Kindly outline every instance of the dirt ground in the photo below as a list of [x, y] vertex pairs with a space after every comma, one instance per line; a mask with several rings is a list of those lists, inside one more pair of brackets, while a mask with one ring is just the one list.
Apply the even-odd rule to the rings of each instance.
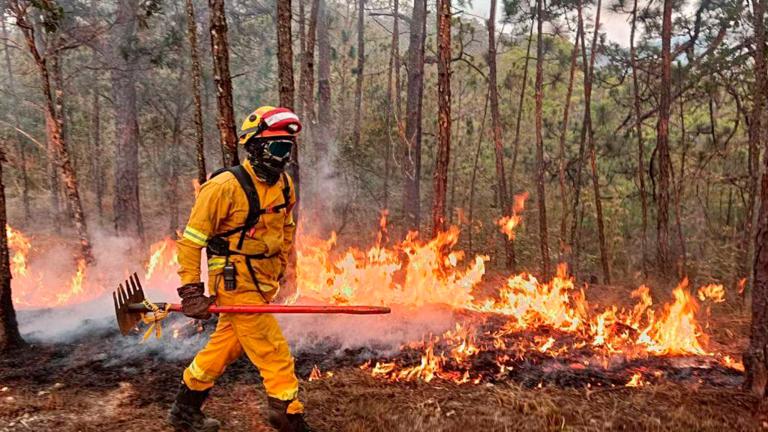
[[[516, 379], [460, 385], [438, 379], [428, 383], [392, 383], [370, 377], [369, 371], [359, 370], [361, 351], [332, 358], [324, 350], [303, 349], [297, 352], [297, 372], [302, 379], [302, 397], [307, 407], [307, 420], [318, 431], [548, 431], [553, 430], [598, 431], [606, 430], [647, 431], [744, 431], [768, 429], [768, 408], [740, 390], [741, 376], [737, 371], [699, 377], [688, 369], [674, 369], [675, 379], [660, 379], [643, 387], [562, 385], [559, 379], [544, 379], [541, 386]], [[164, 424], [164, 416], [172, 401], [188, 358], [168, 359], [149, 346], [138, 346], [138, 338], [122, 338], [114, 328], [85, 333], [73, 341], [54, 343], [37, 342], [25, 349], [0, 357], [0, 431], [170, 431]], [[214, 389], [204, 411], [224, 422], [223, 431], [270, 431], [264, 421], [265, 399], [258, 372], [243, 358], [230, 367]], [[712, 350], [737, 357], [745, 343], [748, 325], [745, 314], [736, 304], [716, 306], [705, 322]], [[306, 381], [314, 364], [320, 365], [324, 377], [311, 382]], [[130, 349], [132, 354], [116, 360], [115, 354]]]

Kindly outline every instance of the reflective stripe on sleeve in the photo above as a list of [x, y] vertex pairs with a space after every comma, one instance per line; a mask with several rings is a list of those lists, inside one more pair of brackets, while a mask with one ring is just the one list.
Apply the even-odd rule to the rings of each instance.
[[208, 271], [210, 272], [211, 271], [220, 269], [224, 267], [226, 263], [226, 258], [224, 257], [213, 257], [207, 260], [208, 267]]
[[200, 231], [193, 228], [187, 225], [184, 231], [183, 237], [200, 246], [206, 247], [207, 244], [208, 236]]

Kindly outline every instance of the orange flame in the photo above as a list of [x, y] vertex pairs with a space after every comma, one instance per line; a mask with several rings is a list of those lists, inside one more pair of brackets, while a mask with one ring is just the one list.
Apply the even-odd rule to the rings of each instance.
[[509, 240], [514, 240], [515, 236], [515, 231], [522, 221], [522, 217], [519, 215], [524, 209], [525, 202], [528, 197], [528, 192], [524, 192], [515, 196], [511, 216], [504, 216], [497, 221], [497, 224], [500, 228], [502, 233], [506, 234]]
[[698, 289], [697, 293], [699, 300], [704, 301], [709, 300], [715, 303], [720, 303], [725, 301], [725, 291], [723, 285], [719, 284], [709, 284]]
[[31, 249], [31, 244], [29, 239], [20, 232], [13, 229], [10, 225], [6, 225], [6, 234], [9, 248], [12, 252], [10, 259], [11, 277], [22, 277], [27, 275], [27, 262], [29, 253]]

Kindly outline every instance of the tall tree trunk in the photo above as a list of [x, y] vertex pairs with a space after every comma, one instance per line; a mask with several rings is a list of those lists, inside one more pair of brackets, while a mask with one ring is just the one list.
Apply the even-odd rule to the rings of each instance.
[[394, 124], [397, 129], [397, 135], [399, 138], [400, 104], [400, 93], [399, 76], [400, 72], [399, 45], [399, 0], [394, 0], [393, 7], [393, 24], [387, 80], [387, 100], [388, 104], [387, 123], [388, 138], [386, 146], [384, 183], [383, 209], [387, 209], [389, 205], [390, 160], [392, 157], [393, 139], [392, 141], [392, 127]]
[[319, 0], [318, 9], [318, 22], [317, 33], [318, 55], [318, 107], [317, 114], [318, 120], [316, 128], [317, 132], [314, 137], [314, 147], [319, 159], [327, 161], [329, 144], [332, 140], [332, 122], [333, 124], [331, 101], [330, 69], [331, 53], [329, 35], [330, 16], [327, 10], [327, 0]]
[[318, 12], [320, 0], [312, 0], [312, 3], [305, 44], [305, 51], [302, 60], [300, 79], [300, 89], [301, 111], [300, 116], [305, 117], [305, 125], [315, 125], [315, 113], [313, 100], [314, 80], [314, 63], [318, 16]]
[[[217, 123], [219, 131], [224, 166], [233, 166], [239, 164], [237, 149], [238, 140], [235, 128], [235, 120], [234, 116], [231, 78], [229, 67], [228, 31], [226, 17], [224, 0], [209, 0], [210, 18], [210, 39], [218, 107]], [[280, 1], [278, 5], [284, 2]]]
[[685, 172], [685, 166], [687, 154], [687, 142], [686, 138], [684, 101], [682, 95], [679, 98], [681, 130], [681, 160], [680, 169], [676, 183], [674, 201], [675, 199], [675, 218], [678, 241], [680, 252], [678, 278], [681, 279], [687, 275], [687, 249], [682, 226], [682, 202], [684, 190]]
[[489, 102], [489, 93], [486, 91], [483, 114], [479, 128], [474, 130], [479, 130], [480, 132], [477, 142], [471, 178], [470, 181], [469, 204], [468, 220], [469, 224], [468, 237], [468, 246], [469, 256], [473, 256], [473, 242], [474, 220], [474, 202], [476, 181], [480, 156], [485, 130], [485, 124]]
[[137, 17], [139, 6], [138, 0], [118, 0], [117, 5], [117, 17], [112, 32], [112, 48], [111, 71], [112, 93], [115, 110], [115, 140], [116, 144], [115, 177], [113, 204], [115, 227], [117, 234], [143, 238], [143, 231], [139, 192], [139, 130], [137, 108], [137, 95], [135, 77], [136, 68], [135, 41], [137, 30]]
[[[61, 138], [63, 145], [69, 149], [69, 139], [67, 115], [67, 108], [65, 98], [65, 87], [63, 75], [62, 53], [58, 51], [54, 51], [50, 56], [50, 70], [52, 71], [51, 80], [56, 118], [61, 130]], [[70, 203], [66, 198], [59, 186], [59, 171], [54, 163], [52, 169], [51, 175], [55, 180], [56, 187], [51, 192], [56, 194], [56, 200], [58, 204], [64, 196], [65, 213], [56, 216], [57, 224], [61, 226], [68, 225], [73, 216], [73, 211]], [[54, 36], [54, 46], [58, 46], [60, 42], [60, 37], [58, 34]], [[76, 170], [76, 157], [72, 159], [73, 170]]]
[[594, 140], [594, 130], [591, 118], [591, 103], [592, 81], [594, 70], [594, 66], [598, 45], [600, 19], [601, 5], [601, 0], [597, 1], [593, 36], [589, 61], [588, 72], [585, 76], [585, 113], [586, 127], [588, 134], [588, 143], [595, 205], [600, 253], [601, 264], [603, 276], [603, 283], [607, 284], [611, 284], [611, 274], [605, 234], [604, 221], [602, 207], [602, 200], [600, 195], [599, 176], [597, 165], [596, 146]]
[[637, 62], [637, 56], [635, 44], [635, 36], [637, 23], [638, 9], [638, 1], [634, 0], [633, 5], [630, 38], [630, 63], [632, 71], [633, 104], [635, 121], [635, 126], [638, 152], [637, 163], [638, 188], [641, 202], [641, 267], [644, 277], [648, 274], [647, 232], [648, 216], [648, 211], [647, 194], [645, 184], [645, 172], [644, 149], [641, 113], [640, 91], [639, 86]]
[[406, 120], [405, 137], [406, 144], [403, 158], [404, 182], [403, 206], [404, 220], [404, 229], [409, 230], [418, 230], [420, 225], [420, 186], [421, 164], [422, 106], [424, 70], [424, 57], [426, 30], [426, 18], [427, 4], [426, 0], [415, 0], [410, 26], [410, 35], [408, 55], [408, 64]]
[[[760, 188], [760, 202], [756, 226], [751, 316], [751, 332], [749, 345], [743, 357], [746, 370], [745, 389], [760, 397], [765, 397], [768, 383], [768, 157], [763, 155], [763, 169]], [[765, 0], [753, 0], [754, 50], [754, 74], [753, 103], [749, 133], [750, 142], [758, 149], [763, 148], [768, 156], [768, 144], [763, 121], [766, 114], [766, 94], [768, 90], [768, 73], [765, 60], [766, 37], [764, 20], [765, 16]]]
[[513, 142], [511, 168], [510, 168], [508, 192], [511, 197], [515, 194], [515, 173], [517, 166], [517, 162], [519, 150], [519, 146], [520, 128], [524, 102], [527, 86], [528, 70], [534, 25], [534, 21], [536, 18], [536, 14], [533, 14], [531, 19], [523, 70], [523, 78], [521, 84], [516, 116], [515, 131]]
[[23, 33], [27, 46], [37, 68], [40, 80], [39, 85], [43, 97], [46, 127], [46, 134], [55, 151], [55, 157], [61, 171], [67, 198], [73, 210], [73, 220], [80, 242], [81, 258], [88, 262], [94, 261], [86, 223], [78, 189], [77, 177], [70, 161], [68, 150], [61, 138], [61, 126], [57, 120], [51, 88], [51, 82], [45, 57], [41, 56], [37, 48], [35, 40], [35, 31], [27, 17], [27, 8], [19, 5], [18, 0], [10, 0], [9, 5], [16, 20], [17, 25]]
[[546, 210], [545, 174], [544, 157], [544, 147], [542, 131], [543, 85], [543, 62], [544, 58], [543, 45], [543, 0], [537, 0], [537, 52], [536, 67], [535, 90], [535, 123], [536, 145], [536, 161], [537, 167], [536, 180], [539, 227], [539, 244], [541, 256], [541, 271], [544, 279], [548, 279], [550, 274], [550, 261], [548, 241], [548, 228]]
[[[585, 108], [580, 132], [578, 156], [577, 158], [576, 175], [574, 181], [574, 192], [572, 209], [571, 213], [573, 217], [571, 224], [570, 239], [570, 243], [573, 249], [570, 265], [575, 276], [578, 276], [579, 270], [581, 243], [581, 233], [580, 229], [583, 213], [581, 199], [581, 193], [583, 172], [586, 148], [587, 124], [587, 111]], [[578, 8], [577, 12], [578, 24], [580, 31], [580, 39], [582, 63], [582, 72], [585, 77], [589, 71], [589, 66], [586, 53], [586, 46], [582, 8]]]
[[364, 76], [365, 52], [364, 29], [364, 10], [365, 0], [358, 0], [358, 7], [357, 36], [357, 62], [356, 71], [355, 94], [355, 106], [353, 130], [353, 148], [358, 149], [360, 145], [361, 133], [362, 99], [363, 80]]
[[[571, 55], [569, 78], [563, 111], [563, 115], [559, 145], [559, 162], [558, 171], [560, 191], [561, 206], [560, 235], [560, 243], [559, 258], [560, 262], [565, 262], [571, 246], [568, 242], [567, 235], [568, 211], [568, 204], [566, 184], [566, 175], [565, 171], [567, 155], [566, 154], [566, 142], [568, 131], [568, 124], [576, 66], [579, 49], [579, 43], [582, 27], [578, 26]], [[581, 3], [576, 6], [581, 10]]]
[[92, 164], [92, 170], [91, 174], [96, 197], [96, 204], [99, 220], [102, 224], [104, 215], [103, 208], [104, 191], [103, 158], [103, 150], [101, 140], [101, 112], [100, 97], [97, 89], [94, 88], [92, 94], [92, 116], [91, 120], [92, 150], [91, 158]]
[[279, 93], [280, 105], [285, 108], [294, 109], [294, 92], [293, 55], [291, 29], [291, 0], [276, 1], [277, 7], [276, 11], [277, 41], [278, 48], [277, 51], [279, 86]]
[[[31, 207], [29, 191], [30, 187], [30, 181], [27, 166], [27, 152], [25, 140], [18, 131], [15, 136], [18, 154], [19, 154], [18, 169], [21, 173], [22, 199], [24, 223], [26, 224], [31, 218]], [[2, 30], [2, 36], [5, 43], [3, 43], [6, 66], [6, 70], [8, 77], [8, 87], [13, 93], [17, 92], [15, 81], [15, 77], [12, 66], [8, 44], [9, 38], [3, 13], [2, 19], [0, 23]], [[20, 127], [20, 122], [18, 109], [13, 109], [11, 114], [16, 127]]]
[[0, 227], [2, 227], [2, 235], [0, 235], [0, 352], [5, 352], [24, 345], [25, 343], [20, 334], [17, 323], [15, 310], [13, 305], [11, 280], [10, 261], [8, 242], [6, 229], [7, 221], [5, 195], [5, 187], [3, 181], [3, 165], [6, 161], [2, 149], [0, 149]]
[[[487, 60], [489, 68], [488, 83], [488, 91], [490, 103], [493, 136], [495, 155], [495, 163], [497, 183], [501, 215], [503, 217], [511, 214], [511, 202], [507, 187], [507, 180], [504, 165], [504, 153], [502, 132], [498, 98], [496, 36], [495, 31], [497, 0], [491, 0], [489, 18], [487, 22], [488, 36], [488, 55]], [[501, 237], [504, 245], [507, 268], [514, 271], [516, 267], [516, 260], [514, 242], [502, 233]]]
[[661, 276], [670, 277], [672, 266], [670, 260], [669, 237], [670, 169], [671, 164], [669, 144], [669, 126], [671, 95], [671, 41], [673, 0], [664, 0], [662, 31], [661, 38], [662, 48], [661, 79], [659, 93], [659, 110], [657, 126], [657, 139], [658, 175], [657, 212], [657, 262]]
[[186, 0], [186, 9], [187, 35], [189, 44], [191, 63], [192, 89], [194, 104], [194, 116], [197, 170], [198, 174], [197, 178], [199, 183], [202, 184], [206, 181], [206, 175], [207, 177], [204, 144], [204, 123], [202, 111], [201, 84], [201, 80], [202, 72], [199, 57], [199, 53], [197, 39], [197, 28], [193, 0]]
[[448, 174], [450, 159], [451, 134], [451, 0], [438, 0], [437, 9], [438, 78], [438, 93], [437, 98], [438, 106], [437, 151], [435, 170], [433, 177], [434, 190], [433, 195], [432, 218], [433, 237], [446, 229], [446, 221], [445, 217]]

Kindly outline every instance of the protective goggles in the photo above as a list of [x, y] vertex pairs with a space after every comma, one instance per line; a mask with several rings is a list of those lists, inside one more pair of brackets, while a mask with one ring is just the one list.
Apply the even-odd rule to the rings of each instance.
[[283, 159], [289, 157], [293, 146], [294, 142], [291, 140], [282, 139], [284, 140], [273, 140], [267, 141], [264, 145], [264, 151], [270, 156], [277, 159]]

